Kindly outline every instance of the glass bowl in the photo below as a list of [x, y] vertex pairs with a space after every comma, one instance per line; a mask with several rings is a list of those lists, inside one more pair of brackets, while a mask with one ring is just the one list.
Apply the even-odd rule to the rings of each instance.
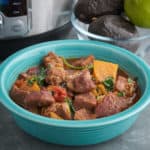
[[[114, 45], [116, 45], [122, 47], [139, 55], [148, 61], [150, 58], [150, 29], [141, 28], [137, 27], [136, 28], [138, 32], [138, 35], [135, 37], [128, 39], [123, 40], [121, 39], [115, 39], [108, 37], [98, 35], [88, 32], [88, 30], [89, 24], [86, 24], [80, 21], [76, 18], [74, 14], [72, 14], [71, 21], [73, 26], [77, 32], [77, 35], [80, 40], [96, 40], [110, 43]], [[148, 57], [147, 55], [148, 53]]]

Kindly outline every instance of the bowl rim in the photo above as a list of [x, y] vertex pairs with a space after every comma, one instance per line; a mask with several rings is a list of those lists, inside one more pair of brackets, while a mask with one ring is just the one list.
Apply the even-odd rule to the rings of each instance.
[[[132, 53], [122, 48], [105, 43], [96, 41], [92, 41], [66, 40], [60, 40], [58, 41], [54, 41], [46, 42], [34, 45], [23, 49], [17, 52], [9, 57], [4, 61], [0, 67], [1, 72], [0, 75], [0, 86], [1, 84], [0, 92], [0, 96], [2, 104], [10, 111], [14, 114], [28, 120], [38, 123], [57, 127], [70, 128], [83, 128], [97, 127], [112, 124], [129, 118], [137, 114], [143, 110], [150, 102], [150, 84], [147, 83], [150, 83], [150, 69], [148, 65], [140, 58]], [[68, 120], [58, 120], [45, 117], [32, 113], [24, 109], [15, 103], [9, 96], [7, 91], [4, 87], [4, 82], [5, 74], [9, 68], [10, 65], [19, 57], [25, 53], [27, 53], [32, 50], [32, 51], [46, 47], [54, 46], [70, 45], [71, 47], [74, 43], [76, 45], [85, 46], [92, 45], [111, 49], [116, 53], [120, 53], [128, 56], [134, 58], [133, 60], [136, 61], [137, 65], [140, 65], [143, 73], [147, 82], [146, 88], [142, 96], [138, 102], [129, 108], [122, 112], [107, 117], [91, 120], [82, 121]]]
[[[82, 22], [77, 18], [75, 17], [74, 13], [72, 13], [71, 18], [71, 22], [73, 26], [78, 33], [91, 38], [95, 40], [99, 40], [107, 42], [132, 42], [144, 40], [150, 38], [150, 35], [145, 35], [137, 37], [133, 37], [128, 39], [116, 39], [109, 37], [103, 36], [89, 32], [83, 28], [78, 25], [77, 21], [78, 21]], [[82, 23], [84, 24], [83, 21]]]

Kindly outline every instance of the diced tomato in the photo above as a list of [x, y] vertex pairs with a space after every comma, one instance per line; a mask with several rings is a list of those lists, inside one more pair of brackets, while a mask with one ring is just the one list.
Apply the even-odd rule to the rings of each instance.
[[67, 93], [65, 89], [61, 87], [57, 86], [55, 86], [53, 87], [54, 97], [57, 102], [64, 102], [65, 98], [67, 97]]
[[22, 79], [18, 79], [18, 81], [17, 79], [15, 83], [16, 85], [16, 86], [20, 88], [22, 85], [26, 84], [24, 80]]
[[33, 68], [28, 69], [27, 73], [33, 75], [38, 73], [39, 71], [39, 67], [31, 67]]

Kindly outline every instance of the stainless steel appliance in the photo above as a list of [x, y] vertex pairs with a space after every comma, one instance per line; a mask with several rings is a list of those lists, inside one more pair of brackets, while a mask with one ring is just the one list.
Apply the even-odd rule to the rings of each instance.
[[[18, 49], [22, 48], [29, 45], [43, 41], [60, 39], [59, 38], [59, 36], [65, 36], [66, 33], [69, 32], [70, 26], [69, 24], [72, 7], [73, 0], [0, 0], [0, 57], [5, 54], [4, 58]], [[19, 43], [19, 46], [16, 44]]]
[[0, 39], [9, 38], [25, 37], [40, 34], [49, 31], [53, 30], [62, 26], [67, 23], [70, 19], [70, 13], [72, 5], [72, 0], [0, 0]]

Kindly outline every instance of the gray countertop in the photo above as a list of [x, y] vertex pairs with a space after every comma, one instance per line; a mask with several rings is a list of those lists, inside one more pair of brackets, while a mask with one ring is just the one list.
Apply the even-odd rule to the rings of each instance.
[[[68, 147], [50, 144], [49, 143], [45, 143], [35, 138], [34, 138], [27, 134], [19, 128], [18, 128], [13, 119], [6, 109], [1, 106], [0, 107], [0, 150], [52, 150], [69, 150], [77, 148], [77, 147]], [[137, 120], [136, 122], [127, 132], [120, 136], [110, 141], [92, 146], [82, 147], [78, 147], [78, 149], [81, 150], [91, 150], [89, 149], [96, 150], [124, 150], [150, 150], [150, 116], [150, 105], [148, 108], [144, 110]]]
[[[99, 149], [106, 150], [113, 150], [111, 149], [118, 150], [150, 150], [150, 116], [150, 106], [145, 109], [141, 114], [134, 125], [125, 133], [122, 135], [110, 141], [104, 143], [91, 146], [83, 147], [68, 147], [56, 145], [51, 144], [43, 142], [37, 139], [32, 137], [24, 132], [19, 128], [18, 128], [9, 112], [0, 104], [0, 150], [49, 150], [53, 149], [54, 150], [69, 150], [78, 148], [80, 150], [86, 150], [90, 149], [95, 150], [101, 150]], [[76, 37], [72, 31], [69, 35], [69, 37], [74, 38]], [[150, 60], [150, 56], [149, 59], [146, 60]]]

